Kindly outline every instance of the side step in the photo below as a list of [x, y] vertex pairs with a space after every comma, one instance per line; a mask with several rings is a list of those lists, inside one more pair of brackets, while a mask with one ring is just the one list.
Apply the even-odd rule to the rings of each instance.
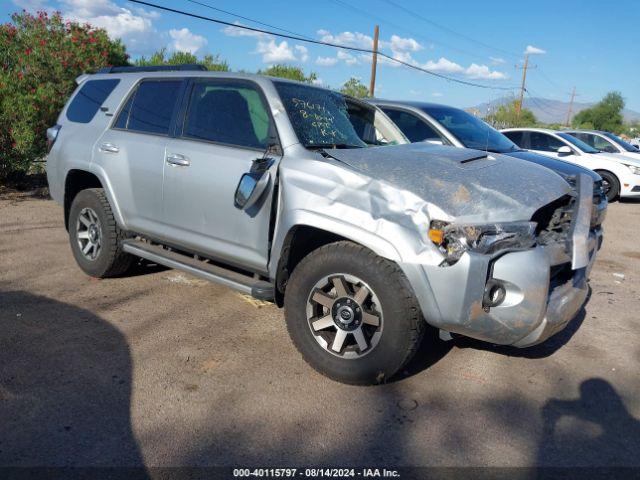
[[257, 280], [253, 277], [199, 260], [192, 257], [135, 239], [124, 240], [122, 245], [125, 252], [168, 267], [180, 270], [206, 280], [221, 284], [264, 301], [274, 301], [274, 286], [269, 282], [262, 280]]

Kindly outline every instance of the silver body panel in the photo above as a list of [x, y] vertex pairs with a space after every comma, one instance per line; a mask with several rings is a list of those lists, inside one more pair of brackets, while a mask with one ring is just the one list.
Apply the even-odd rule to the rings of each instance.
[[[107, 114], [99, 112], [91, 124], [81, 125], [66, 120], [64, 109], [59, 118], [62, 129], [48, 159], [47, 172], [53, 198], [63, 204], [65, 179], [71, 168], [94, 173], [102, 183], [120, 227], [225, 261], [274, 280], [287, 235], [295, 227], [305, 225], [324, 230], [366, 246], [378, 255], [397, 263], [408, 278], [427, 322], [436, 327], [496, 343], [524, 346], [541, 341], [575, 315], [584, 302], [586, 285], [550, 289], [551, 266], [573, 261], [576, 272], [588, 272], [598, 246], [595, 232], [589, 232], [590, 192], [581, 187], [572, 233], [571, 252], [549, 246], [489, 255], [465, 253], [455, 265], [442, 267], [443, 255], [426, 236], [432, 220], [470, 223], [528, 221], [536, 210], [574, 191], [557, 173], [527, 162], [470, 150], [417, 144], [350, 150], [328, 150], [328, 158], [301, 146], [270, 78], [249, 75], [196, 72], [151, 73], [96, 75], [90, 78], [121, 78], [121, 82], [105, 102]], [[200, 142], [120, 131], [109, 127], [126, 95], [142, 78], [189, 77], [235, 78], [252, 81], [265, 95], [278, 135], [283, 156], [276, 156], [270, 169], [272, 181], [267, 193], [252, 212], [233, 207], [233, 192], [240, 178], [260, 152]], [[482, 307], [482, 297], [489, 270], [509, 286], [505, 303], [486, 312]], [[103, 142], [118, 146], [118, 153], [99, 151]], [[188, 159], [188, 167], [170, 161], [176, 154]]]

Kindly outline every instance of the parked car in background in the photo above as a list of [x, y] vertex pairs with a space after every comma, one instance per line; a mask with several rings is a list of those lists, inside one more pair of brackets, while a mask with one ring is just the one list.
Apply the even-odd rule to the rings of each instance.
[[[52, 197], [62, 205], [72, 253], [83, 272], [95, 277], [122, 276], [138, 257], [182, 270], [284, 307], [287, 330], [306, 362], [327, 376], [345, 382], [359, 384], [382, 382], [401, 370], [418, 348], [427, 323], [447, 335], [454, 333], [495, 343], [525, 347], [542, 342], [565, 327], [588, 299], [588, 276], [602, 241], [602, 229], [591, 228], [593, 180], [590, 175], [578, 174], [573, 187], [548, 168], [483, 151], [428, 145], [370, 146], [389, 143], [392, 131], [375, 125], [376, 109], [333, 91], [298, 82], [238, 73], [209, 72], [189, 66], [166, 68], [115, 67], [79, 79], [79, 85], [48, 134], [47, 176]], [[364, 141], [352, 117], [359, 108], [370, 132], [380, 131]], [[235, 328], [232, 320], [210, 328]]]
[[505, 135], [522, 148], [572, 162], [595, 171], [602, 177], [605, 191], [609, 202], [618, 197], [640, 197], [640, 161], [627, 158], [622, 158], [614, 154], [602, 152], [568, 133], [548, 129], [532, 128], [515, 128], [502, 130]]
[[640, 150], [616, 135], [609, 132], [589, 130], [565, 130], [565, 132], [570, 134], [602, 152], [617, 154], [623, 157], [628, 157], [636, 160], [640, 160]]
[[383, 110], [388, 116], [412, 142], [424, 142], [448, 145], [460, 148], [472, 148], [500, 154], [535, 163], [551, 169], [571, 183], [573, 178], [582, 173], [590, 175], [594, 182], [594, 216], [593, 225], [601, 225], [606, 213], [607, 201], [603, 186], [602, 178], [594, 171], [575, 164], [524, 150], [518, 146], [503, 134], [480, 119], [461, 109], [435, 103], [399, 101], [373, 99], [369, 101]]

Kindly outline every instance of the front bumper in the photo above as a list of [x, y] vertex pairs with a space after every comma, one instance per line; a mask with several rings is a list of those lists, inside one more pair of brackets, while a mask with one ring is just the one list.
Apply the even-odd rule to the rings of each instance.
[[621, 197], [630, 198], [636, 198], [640, 197], [640, 184], [632, 183], [626, 183], [626, 182], [621, 185], [620, 194]]
[[[602, 241], [602, 229], [589, 231], [588, 242], [588, 262], [585, 267], [572, 270], [570, 256], [556, 248], [538, 246], [530, 250], [507, 253], [494, 260], [482, 255], [467, 253], [453, 266], [443, 267], [403, 265], [403, 269], [409, 278], [428, 323], [440, 329], [496, 344], [526, 347], [542, 342], [564, 328], [579, 312], [588, 295], [587, 279]], [[486, 281], [491, 278], [498, 280], [505, 286], [506, 292], [504, 300], [498, 307], [485, 308], [482, 303]]]

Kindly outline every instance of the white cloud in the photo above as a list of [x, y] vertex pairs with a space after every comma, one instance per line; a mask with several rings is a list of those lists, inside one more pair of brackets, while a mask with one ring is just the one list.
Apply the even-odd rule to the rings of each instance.
[[322, 29], [317, 31], [321, 41], [330, 43], [359, 48], [373, 49], [373, 40], [370, 36], [357, 32], [346, 31], [335, 35], [326, 30]]
[[81, 23], [88, 23], [95, 27], [102, 28], [106, 30], [110, 37], [123, 39], [129, 52], [134, 54], [147, 53], [157, 49], [157, 38], [158, 34], [153, 25], [153, 21], [160, 16], [155, 12], [150, 12], [140, 8], [131, 9], [122, 7], [109, 0], [60, 0], [63, 16], [67, 19]]
[[[221, 30], [225, 35], [233, 37], [246, 37], [269, 38], [273, 36], [260, 32], [252, 31], [237, 27], [231, 26], [227, 26]], [[236, 22], [235, 21], [236, 25], [243, 26], [240, 22]]]
[[464, 68], [460, 65], [443, 57], [441, 57], [437, 62], [433, 62], [431, 59], [421, 66], [428, 70], [441, 73], [464, 73]]
[[495, 70], [491, 70], [487, 65], [480, 65], [473, 63], [466, 68], [459, 64], [443, 57], [441, 57], [437, 62], [429, 61], [422, 65], [422, 68], [435, 72], [453, 74], [459, 74], [474, 79], [501, 80], [508, 78], [507, 75], [502, 72]]
[[179, 30], [172, 28], [169, 32], [170, 37], [173, 39], [173, 48], [178, 51], [188, 52], [194, 54], [206, 45], [207, 41], [205, 37], [193, 33], [187, 28], [183, 28]]
[[472, 63], [465, 71], [465, 75], [473, 79], [478, 79], [501, 80], [508, 78], [503, 72], [489, 70], [491, 69], [485, 65], [479, 65]]
[[492, 65], [496, 65], [503, 64], [506, 62], [503, 58], [497, 57], [489, 57], [491, 61]]
[[48, 0], [13, 0], [13, 3], [17, 6], [28, 11], [47, 10], [49, 6], [48, 4]]
[[393, 34], [389, 42], [382, 42], [382, 47], [389, 47], [393, 51], [409, 51], [416, 52], [425, 48], [418, 42], [412, 38], [403, 38]]
[[305, 46], [295, 45], [292, 49], [285, 40], [279, 43], [272, 39], [269, 40], [259, 40], [256, 49], [256, 53], [261, 54], [263, 62], [272, 64], [275, 63], [298, 62], [304, 62], [308, 60], [308, 51]]
[[433, 92], [431, 95], [434, 97], [442, 97], [444, 96], [443, 93], [439, 92]]
[[324, 66], [328, 67], [333, 66], [339, 61], [336, 57], [317, 57], [315, 61], [316, 64], [320, 66]]
[[354, 65], [358, 63], [358, 59], [353, 55], [343, 50], [338, 50], [337, 55], [337, 59], [342, 60], [348, 65], [350, 66]]
[[523, 53], [531, 55], [540, 54], [547, 54], [546, 50], [530, 45], [528, 45]]
[[301, 62], [307, 62], [308, 58], [309, 58], [308, 49], [305, 47], [301, 45], [296, 45], [294, 48], [296, 53], [298, 53], [299, 57], [298, 57]]

